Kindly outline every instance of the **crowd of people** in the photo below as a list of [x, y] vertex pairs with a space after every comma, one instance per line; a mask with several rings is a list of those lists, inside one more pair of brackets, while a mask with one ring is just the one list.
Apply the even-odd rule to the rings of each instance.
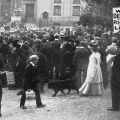
[[[110, 45], [112, 37], [111, 31], [105, 29], [101, 26], [96, 26], [94, 27], [88, 27], [79, 26], [71, 30], [69, 29], [64, 30], [61, 28], [57, 29], [53, 27], [52, 28], [48, 28], [33, 30], [21, 30], [14, 32], [9, 32], [1, 33], [0, 40], [0, 52], [2, 57], [1, 58], [2, 62], [1, 63], [1, 67], [3, 70], [7, 69], [14, 72], [16, 87], [21, 87], [21, 82], [24, 69], [30, 55], [36, 54], [40, 57], [38, 65], [40, 68], [42, 73], [46, 80], [53, 77], [53, 74], [55, 70], [56, 76], [54, 77], [61, 79], [65, 79], [65, 71], [71, 67], [75, 73], [77, 70], [76, 74], [79, 74], [78, 70], [79, 71], [83, 70], [83, 77], [82, 81], [78, 81], [83, 82], [85, 78], [87, 69], [87, 65], [89, 60], [90, 50], [88, 47], [89, 43], [93, 40], [97, 41], [100, 47], [99, 51], [101, 54], [101, 58], [103, 62], [105, 60], [106, 54], [105, 50], [108, 45]], [[106, 63], [102, 62], [101, 64], [105, 64]], [[106, 77], [104, 82], [106, 82]], [[78, 50], [81, 49], [80, 51]], [[104, 71], [103, 74], [105, 73]]]
[[[13, 71], [15, 79], [15, 84], [14, 88], [22, 88], [24, 77], [25, 69], [26, 65], [30, 62], [30, 55], [37, 55], [39, 59], [37, 63], [39, 78], [40, 85], [41, 87], [41, 91], [44, 91], [44, 84], [48, 83], [49, 80], [53, 79], [62, 80], [71, 79], [75, 80], [76, 87], [79, 89], [80, 93], [85, 94], [91, 91], [95, 91], [101, 88], [96, 94], [102, 94], [104, 85], [104, 89], [108, 83], [108, 77], [107, 72], [108, 74], [107, 63], [106, 58], [109, 52], [105, 49], [113, 42], [115, 38], [117, 43], [119, 39], [119, 33], [113, 33], [111, 30], [100, 25], [94, 25], [94, 27], [87, 26], [83, 26], [78, 23], [78, 25], [71, 29], [67, 28], [67, 29], [53, 27], [45, 28], [41, 28], [34, 30], [28, 29], [24, 29], [13, 32], [7, 31], [1, 33], [0, 38], [0, 71]], [[91, 83], [100, 83], [98, 84], [90, 84]], [[97, 66], [97, 71], [94, 70]], [[97, 78], [97, 81], [94, 80]]]

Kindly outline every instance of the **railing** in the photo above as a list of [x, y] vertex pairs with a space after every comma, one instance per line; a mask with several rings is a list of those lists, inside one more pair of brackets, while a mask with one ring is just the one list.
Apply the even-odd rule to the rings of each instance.
[[38, 25], [42, 27], [43, 26], [52, 26], [57, 23], [58, 24], [62, 25], [63, 26], [70, 26], [76, 23], [79, 19], [79, 17], [50, 17], [50, 18], [46, 20], [47, 19], [38, 18], [26, 19], [24, 16], [23, 21], [26, 23], [33, 23]]
[[51, 26], [56, 23], [57, 23], [64, 26], [70, 26], [77, 22], [79, 19], [79, 17], [52, 17], [54, 18], [50, 18], [47, 20], [41, 19], [40, 21], [42, 22], [38, 25], [45, 26]]
[[49, 21], [78, 21], [79, 19], [79, 17], [52, 17], [47, 20]]

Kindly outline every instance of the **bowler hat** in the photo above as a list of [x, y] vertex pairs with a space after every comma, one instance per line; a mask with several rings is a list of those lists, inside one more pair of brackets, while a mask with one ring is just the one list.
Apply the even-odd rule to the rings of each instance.
[[96, 41], [92, 40], [89, 45], [90, 48], [97, 47], [98, 47], [98, 41]]
[[42, 40], [41, 39], [37, 39], [33, 42], [36, 44], [37, 44], [37, 45], [42, 43]]
[[88, 44], [84, 41], [80, 41], [80, 43], [83, 47], [84, 46]]

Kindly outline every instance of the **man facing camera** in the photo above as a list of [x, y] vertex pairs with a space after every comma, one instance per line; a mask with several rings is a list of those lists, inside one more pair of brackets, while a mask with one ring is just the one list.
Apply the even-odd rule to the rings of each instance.
[[42, 104], [40, 94], [39, 87], [38, 89], [39, 78], [37, 74], [38, 74], [38, 70], [36, 65], [38, 61], [38, 59], [39, 59], [37, 55], [31, 55], [29, 61], [30, 59], [30, 63], [28, 63], [28, 64], [25, 68], [24, 79], [23, 86], [23, 90], [21, 99], [20, 104], [20, 108], [24, 109], [28, 109], [25, 107], [26, 95], [26, 91], [29, 89], [33, 90], [35, 92], [36, 102], [37, 108], [45, 107], [46, 106]]

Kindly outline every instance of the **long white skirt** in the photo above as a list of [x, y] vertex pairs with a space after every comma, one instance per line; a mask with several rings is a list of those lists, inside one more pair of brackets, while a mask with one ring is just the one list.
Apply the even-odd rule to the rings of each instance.
[[104, 90], [102, 81], [101, 83], [90, 83], [84, 82], [84, 83], [80, 89], [79, 88], [79, 93], [83, 95], [97, 95], [95, 96], [99, 95], [102, 95]]

